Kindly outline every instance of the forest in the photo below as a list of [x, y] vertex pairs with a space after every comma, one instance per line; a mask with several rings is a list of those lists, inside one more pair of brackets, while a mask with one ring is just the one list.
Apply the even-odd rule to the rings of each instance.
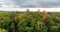
[[30, 12], [30, 10], [25, 11], [27, 12], [17, 12], [19, 11], [13, 12], [0, 12], [0, 32], [60, 32], [60, 13], [58, 12], [45, 12], [47, 11], [40, 12], [40, 10], [38, 10], [35, 12]]

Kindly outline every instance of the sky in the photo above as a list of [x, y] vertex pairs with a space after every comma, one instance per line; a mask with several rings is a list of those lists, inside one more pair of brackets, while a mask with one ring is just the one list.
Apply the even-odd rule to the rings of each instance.
[[25, 8], [29, 7], [30, 8], [40, 7], [41, 8], [49, 8], [60, 7], [60, 0], [0, 0], [0, 7], [20, 7], [21, 9], [21, 7]]
[[27, 11], [27, 9], [28, 9], [33, 12], [34, 10], [34, 12], [39, 10], [37, 9], [40, 9], [40, 12], [46, 11], [47, 12], [60, 12], [60, 8], [0, 8], [0, 11], [19, 11], [17, 12]]
[[37, 11], [38, 7], [41, 11], [45, 10], [49, 12], [60, 12], [60, 0], [0, 0], [0, 11], [26, 11], [27, 7], [28, 8], [32, 11]]

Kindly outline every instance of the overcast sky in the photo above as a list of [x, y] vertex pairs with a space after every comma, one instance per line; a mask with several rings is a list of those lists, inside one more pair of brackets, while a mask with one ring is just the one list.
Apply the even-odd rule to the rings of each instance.
[[16, 7], [14, 6], [19, 7], [41, 7], [45, 8], [43, 7], [47, 8], [48, 6], [48, 8], [53, 7], [60, 7], [60, 0], [0, 0], [0, 7], [4, 7], [5, 4], [7, 8], [8, 6], [12, 7]]

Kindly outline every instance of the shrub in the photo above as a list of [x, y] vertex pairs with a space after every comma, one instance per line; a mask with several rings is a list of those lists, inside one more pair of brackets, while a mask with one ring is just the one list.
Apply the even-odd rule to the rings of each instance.
[[3, 29], [0, 28], [0, 32], [7, 32], [7, 30]]

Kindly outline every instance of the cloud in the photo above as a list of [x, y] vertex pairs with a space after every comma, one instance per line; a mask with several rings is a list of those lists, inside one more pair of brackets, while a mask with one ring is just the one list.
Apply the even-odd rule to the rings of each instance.
[[20, 5], [15, 5], [16, 3], [12, 0], [0, 0], [0, 7], [15, 7], [16, 9], [16, 7], [20, 8]]
[[43, 7], [58, 7], [59, 6], [60, 8], [60, 0], [40, 0], [40, 6]]
[[38, 6], [42, 7], [46, 7], [49, 6], [47, 7], [55, 6], [59, 6], [60, 4], [60, 0], [16, 0], [14, 1], [16, 5], [19, 5], [23, 7], [34, 7]]
[[[60, 0], [0, 0], [0, 6], [3, 4], [9, 6], [11, 5], [12, 6], [25, 7], [38, 7], [36, 6], [45, 7], [50, 7], [54, 6], [55, 7], [60, 6]], [[2, 4], [1, 5], [1, 3], [2, 3]]]

